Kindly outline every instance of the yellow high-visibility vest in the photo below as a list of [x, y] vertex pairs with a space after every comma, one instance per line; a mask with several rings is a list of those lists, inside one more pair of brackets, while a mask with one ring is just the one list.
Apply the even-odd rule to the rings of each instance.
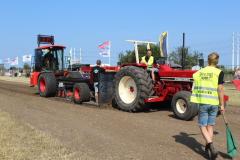
[[219, 105], [218, 86], [218, 80], [221, 70], [217, 68], [209, 66], [206, 67], [200, 70], [193, 74], [194, 83], [191, 97], [191, 102], [195, 103], [202, 104]]
[[154, 61], [154, 57], [152, 56], [150, 56], [148, 62], [146, 60], [146, 56], [142, 57], [142, 60], [141, 61], [147, 65], [147, 68], [152, 68]]

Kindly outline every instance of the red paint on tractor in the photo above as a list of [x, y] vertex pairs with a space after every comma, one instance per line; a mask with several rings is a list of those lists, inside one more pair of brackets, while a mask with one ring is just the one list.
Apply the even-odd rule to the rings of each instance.
[[192, 78], [193, 74], [197, 71], [195, 70], [178, 70], [170, 68], [170, 66], [166, 65], [160, 65], [159, 70], [159, 75], [161, 78], [168, 77], [179, 77], [188, 78]]
[[66, 96], [68, 97], [72, 97], [73, 96], [73, 92], [69, 91], [67, 91]]
[[74, 93], [74, 97], [76, 100], [80, 100], [80, 96], [79, 92], [80, 94], [79, 88], [75, 88]]
[[46, 84], [44, 79], [41, 79], [40, 82], [40, 90], [41, 92], [45, 92], [46, 90]]
[[152, 97], [154, 98], [149, 98], [144, 100], [146, 104], [147, 103], [158, 102], [163, 102], [164, 101], [164, 97]]
[[38, 83], [38, 78], [40, 74], [40, 72], [32, 72], [30, 78], [30, 86], [33, 87], [37, 85]]
[[147, 69], [147, 65], [142, 63], [131, 63], [127, 64], [120, 65], [122, 66], [121, 67], [129, 66], [133, 66], [142, 68]]

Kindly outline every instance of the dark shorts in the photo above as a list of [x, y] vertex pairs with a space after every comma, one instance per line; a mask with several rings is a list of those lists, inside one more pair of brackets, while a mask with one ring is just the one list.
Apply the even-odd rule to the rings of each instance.
[[211, 126], [215, 125], [216, 121], [216, 117], [219, 109], [218, 106], [206, 104], [199, 104], [199, 108], [198, 123], [200, 127], [204, 127], [208, 125], [212, 125]]

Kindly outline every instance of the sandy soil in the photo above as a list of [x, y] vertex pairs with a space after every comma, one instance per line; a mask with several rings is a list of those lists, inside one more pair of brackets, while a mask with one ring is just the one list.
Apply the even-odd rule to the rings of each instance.
[[[137, 114], [122, 112], [114, 109], [98, 108], [94, 106], [84, 105], [76, 105], [70, 102], [56, 98], [41, 98], [36, 93], [36, 88], [30, 88], [27, 84], [23, 84], [4, 81], [0, 81], [0, 109], [9, 114], [17, 121], [22, 124], [28, 124], [40, 132], [55, 139], [72, 153], [76, 156], [69, 159], [100, 159], [104, 160], [109, 159], [120, 160], [124, 159], [157, 160], [161, 159], [198, 160], [206, 159], [204, 152], [204, 142], [197, 125], [196, 118], [192, 121], [182, 121], [175, 118], [174, 117], [168, 106], [159, 104], [158, 109], [143, 113], [135, 113]], [[233, 89], [232, 84], [226, 87], [226, 92], [231, 94], [231, 98], [237, 99], [230, 101], [226, 114], [235, 137], [240, 140], [240, 109], [238, 105], [240, 93]], [[221, 116], [217, 120], [217, 124], [215, 132], [215, 146], [221, 153], [218, 159], [230, 159], [226, 154], [225, 127]], [[27, 154], [25, 159], [29, 159]]]

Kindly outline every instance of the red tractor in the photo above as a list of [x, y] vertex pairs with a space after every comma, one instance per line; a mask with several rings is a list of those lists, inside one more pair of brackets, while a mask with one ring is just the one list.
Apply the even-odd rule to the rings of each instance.
[[171, 105], [174, 115], [180, 119], [187, 120], [191, 119], [198, 114], [198, 109], [196, 105], [190, 102], [191, 90], [193, 81], [192, 76], [195, 71], [187, 70], [177, 70], [173, 69], [167, 65], [163, 64], [160, 65], [158, 74], [156, 76], [156, 81], [154, 85], [149, 73], [146, 71], [146, 65], [136, 64], [131, 66], [126, 65], [121, 68], [119, 72], [117, 72], [115, 76], [114, 89], [114, 97], [118, 107], [122, 110], [130, 112], [135, 112], [140, 111], [144, 109], [147, 103], [156, 102], [164, 102], [171, 101]]
[[[190, 102], [190, 98], [193, 81], [192, 76], [195, 71], [189, 70], [177, 70], [172, 68], [168, 65], [163, 63], [160, 60], [159, 71], [156, 75], [156, 81], [154, 85], [149, 73], [146, 71], [147, 66], [139, 63], [133, 64], [129, 64], [113, 67], [105, 67], [106, 72], [100, 75], [99, 89], [100, 95], [100, 102], [114, 102], [114, 103], [118, 109], [129, 112], [137, 112], [141, 111], [145, 108], [147, 103], [158, 102], [164, 102], [171, 101], [171, 106], [175, 116], [180, 119], [185, 120], [189, 120], [197, 115], [198, 109], [196, 105]], [[54, 45], [54, 40], [53, 36], [46, 36], [38, 35], [38, 47], [35, 51], [33, 70], [30, 80], [31, 86], [38, 86], [40, 96], [45, 97], [54, 96], [69, 97], [73, 99], [75, 103], [81, 103], [90, 101], [94, 91], [91, 72], [92, 68], [88, 65], [77, 67], [76, 72], [71, 69], [65, 70], [66, 59], [64, 56], [64, 46]], [[40, 46], [40, 45], [46, 43], [50, 43], [50, 45]], [[135, 51], [137, 61], [138, 59], [137, 51]]]
[[[86, 102], [90, 101], [93, 97], [91, 93], [93, 90], [93, 83], [91, 80], [91, 69], [90, 65], [81, 65], [77, 67], [73, 66], [69, 67], [68, 63], [69, 59], [64, 56], [64, 51], [65, 47], [60, 45], [54, 45], [54, 36], [38, 35], [38, 48], [35, 49], [35, 53], [33, 65], [33, 71], [30, 78], [30, 86], [35, 87], [33, 86], [38, 86], [38, 90], [41, 97], [51, 97], [56, 96], [73, 98], [74, 103], [79, 103]], [[115, 69], [115, 67], [109, 67], [105, 69]], [[41, 44], [46, 44], [48, 45], [41, 46]]]
[[[138, 43], [146, 44], [147, 43], [149, 48], [151, 48], [149, 44], [154, 42], [139, 41], [127, 40], [134, 43], [135, 47], [136, 64], [122, 65], [120, 70], [115, 74], [114, 83], [114, 90], [113, 92], [114, 96], [114, 100], [116, 103], [118, 108], [124, 111], [131, 112], [137, 112], [143, 110], [146, 106], [147, 103], [158, 102], [171, 102], [171, 107], [175, 116], [180, 119], [185, 120], [190, 120], [194, 118], [198, 113], [198, 109], [197, 104], [191, 103], [190, 100], [191, 93], [193, 82], [193, 74], [197, 71], [191, 70], [181, 70], [172, 68], [170, 64], [165, 64], [164, 56], [158, 61], [159, 65], [157, 65], [158, 71], [155, 75], [156, 82], [154, 84], [151, 78], [151, 74], [147, 70], [147, 65], [139, 63], [138, 50]], [[226, 102], [228, 100], [228, 96], [224, 96]]]

